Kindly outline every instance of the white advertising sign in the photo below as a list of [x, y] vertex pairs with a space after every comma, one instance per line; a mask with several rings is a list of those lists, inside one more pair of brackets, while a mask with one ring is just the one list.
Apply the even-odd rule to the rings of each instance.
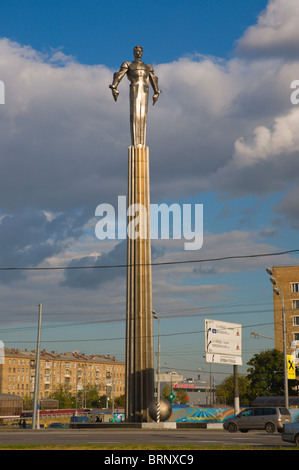
[[242, 326], [239, 324], [219, 321], [215, 320], [205, 319], [205, 343], [206, 363], [218, 363], [225, 364], [242, 365]]

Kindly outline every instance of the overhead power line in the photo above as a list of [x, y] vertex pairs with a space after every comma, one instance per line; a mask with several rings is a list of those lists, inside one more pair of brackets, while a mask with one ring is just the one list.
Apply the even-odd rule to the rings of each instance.
[[[114, 341], [124, 340], [126, 338], [122, 336], [121, 337], [117, 337], [87, 338], [70, 339], [50, 340], [43, 340], [43, 343], [60, 343], [85, 342]], [[202, 330], [196, 330], [190, 331], [169, 333], [165, 333], [160, 335], [162, 337], [167, 337], [198, 334], [202, 334], [206, 331]], [[273, 324], [268, 322], [264, 323], [249, 325], [243, 325], [242, 328], [250, 328], [258, 326], [267, 326]], [[30, 343], [34, 341], [26, 340], [24, 341], [7, 341], [7, 344], [18, 343], [23, 343], [21, 344]], [[147, 338], [150, 336], [142, 335], [141, 338]], [[149, 337], [157, 337], [157, 335], [152, 335]]]
[[[297, 253], [299, 252], [299, 249], [295, 249], [293, 250], [287, 250], [279, 252], [265, 253], [254, 254], [248, 255], [241, 255], [227, 256], [214, 258], [198, 259], [174, 261], [154, 262], [145, 264], [137, 264], [133, 266], [144, 266], [148, 265], [153, 266], [174, 265], [196, 263], [212, 262], [219, 261], [238, 259], [243, 259], [263, 257], [278, 256], [286, 254]], [[126, 268], [132, 266], [128, 264], [120, 264], [118, 265], [104, 265], [82, 266], [76, 266], [38, 267], [0, 267], [0, 271], [17, 271], [24, 270], [28, 271], [33, 270], [37, 271], [44, 270], [42, 271], [53, 270], [69, 270], [92, 269], [122, 268]]]

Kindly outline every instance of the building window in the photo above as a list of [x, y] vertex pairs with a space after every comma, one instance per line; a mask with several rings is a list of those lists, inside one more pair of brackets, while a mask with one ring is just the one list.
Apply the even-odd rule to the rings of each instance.
[[292, 283], [291, 286], [291, 292], [294, 293], [299, 293], [299, 283]]
[[299, 300], [292, 300], [292, 308], [295, 309], [299, 309]]
[[295, 316], [294, 318], [293, 316], [293, 326], [299, 326], [299, 316]]

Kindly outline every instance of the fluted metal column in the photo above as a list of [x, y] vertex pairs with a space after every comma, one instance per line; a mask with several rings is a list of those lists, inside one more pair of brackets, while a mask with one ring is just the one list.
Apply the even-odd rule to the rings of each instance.
[[154, 397], [153, 323], [152, 316], [152, 285], [151, 262], [150, 221], [150, 195], [149, 172], [149, 149], [145, 146], [140, 145], [129, 147], [128, 158], [128, 207], [140, 205], [139, 218], [139, 236], [136, 238], [136, 232], [130, 229], [130, 222], [134, 221], [134, 215], [128, 216], [127, 261], [127, 300], [126, 323], [126, 420], [130, 422], [148, 421], [148, 408]]

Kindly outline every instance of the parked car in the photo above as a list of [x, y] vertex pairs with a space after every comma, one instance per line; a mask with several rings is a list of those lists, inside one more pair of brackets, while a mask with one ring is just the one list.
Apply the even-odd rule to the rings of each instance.
[[224, 421], [223, 427], [230, 432], [238, 432], [236, 431], [246, 432], [249, 430], [265, 430], [269, 433], [272, 433], [276, 431], [282, 432], [284, 423], [291, 423], [291, 416], [289, 410], [283, 407], [251, 407], [244, 410], [235, 416]]
[[296, 421], [296, 422], [284, 424], [282, 434], [282, 440], [288, 442], [294, 443], [297, 446], [299, 446], [299, 421]]

